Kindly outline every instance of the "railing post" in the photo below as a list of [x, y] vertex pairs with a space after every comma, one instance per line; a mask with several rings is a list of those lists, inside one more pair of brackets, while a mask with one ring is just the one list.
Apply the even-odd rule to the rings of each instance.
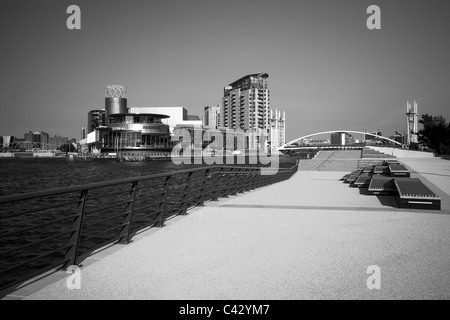
[[256, 188], [257, 176], [255, 173], [255, 170], [251, 169], [250, 170], [249, 172], [250, 176], [248, 186], [246, 190], [247, 191], [249, 191]]
[[264, 186], [264, 177], [266, 177], [261, 174], [261, 171], [258, 171], [257, 174], [258, 179], [257, 180], [257, 184], [256, 188], [260, 188], [260, 187]]
[[207, 178], [210, 172], [210, 169], [206, 169], [201, 189], [201, 193], [199, 201], [197, 204], [197, 206], [202, 206], [204, 205], [205, 195], [205, 191], [208, 180], [208, 178]]
[[160, 211], [157, 217], [157, 222], [156, 227], [162, 227], [164, 226], [165, 216], [167, 204], [167, 196], [168, 196], [170, 180], [172, 176], [170, 175], [171, 176], [167, 176], [166, 179], [164, 187], [164, 191], [162, 199], [162, 202], [161, 202], [159, 207]]
[[232, 179], [234, 176], [233, 168], [232, 168], [227, 172], [225, 174], [227, 177], [225, 184], [225, 198], [228, 198], [229, 195], [231, 195], [231, 189], [233, 188], [229, 186], [232, 185]]
[[182, 215], [186, 215], [187, 213], [187, 209], [190, 193], [190, 192], [192, 181], [193, 172], [192, 171], [188, 173], [188, 176], [185, 189], [184, 192], [182, 202], [183, 200], [183, 204], [181, 210], [179, 214]]
[[134, 181], [131, 188], [130, 193], [130, 198], [127, 205], [125, 212], [125, 216], [123, 221], [122, 223], [122, 227], [120, 235], [119, 243], [124, 244], [126, 244], [130, 242], [130, 236], [132, 220], [133, 216], [134, 204], [137, 191], [137, 189], [138, 181]]
[[218, 174], [217, 172], [217, 177], [215, 185], [215, 190], [214, 195], [212, 199], [213, 201], [217, 201], [219, 197], [219, 193], [220, 187], [219, 189], [220, 183], [220, 179], [222, 175], [223, 169], [223, 167], [220, 167], [219, 172]]
[[248, 178], [247, 171], [246, 169], [241, 169], [239, 173], [238, 178], [240, 181], [241, 182], [237, 184], [238, 188], [237, 193], [244, 193], [246, 189], [246, 186], [248, 182]]
[[64, 261], [66, 261], [62, 268], [66, 270], [69, 266], [77, 264], [77, 260], [80, 243], [83, 221], [85, 209], [86, 200], [87, 200], [88, 189], [84, 189], [86, 190], [81, 190], [77, 207], [77, 212], [76, 216], [73, 221], [72, 226], [73, 230], [70, 236], [69, 241], [70, 246], [67, 250], [65, 256]]

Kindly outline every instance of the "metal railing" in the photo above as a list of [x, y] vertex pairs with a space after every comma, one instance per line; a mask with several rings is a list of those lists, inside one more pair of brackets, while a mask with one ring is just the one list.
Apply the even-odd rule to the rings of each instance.
[[[64, 269], [72, 265], [77, 265], [84, 259], [98, 249], [114, 243], [127, 244], [137, 232], [149, 227], [162, 227], [167, 219], [176, 215], [185, 215], [188, 209], [195, 206], [201, 206], [205, 202], [240, 193], [288, 179], [298, 170], [298, 162], [294, 167], [276, 169], [251, 167], [211, 166], [123, 179], [0, 197], [0, 290], [14, 287], [44, 272], [59, 268]], [[266, 170], [265, 174], [261, 175], [261, 170]]]

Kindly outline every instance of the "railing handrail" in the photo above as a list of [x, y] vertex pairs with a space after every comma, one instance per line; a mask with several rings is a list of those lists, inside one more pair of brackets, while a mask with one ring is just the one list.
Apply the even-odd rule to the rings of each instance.
[[[197, 168], [193, 168], [181, 170], [171, 171], [163, 173], [141, 176], [111, 180], [99, 182], [85, 184], [59, 188], [52, 188], [40, 191], [36, 191], [27, 193], [22, 193], [0, 197], [0, 204], [8, 203], [23, 200], [69, 193], [90, 189], [112, 186], [120, 184], [165, 177], [193, 172], [202, 171], [206, 169], [226, 168], [231, 169], [261, 170], [261, 168], [270, 169], [270, 167], [247, 167], [233, 166], [213, 165], [211, 166], [204, 166]], [[291, 170], [295, 165], [288, 169]]]

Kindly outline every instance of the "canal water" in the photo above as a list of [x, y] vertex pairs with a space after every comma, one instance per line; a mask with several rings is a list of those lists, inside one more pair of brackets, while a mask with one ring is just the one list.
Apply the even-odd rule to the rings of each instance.
[[20, 158], [16, 159], [0, 159], [0, 197], [3, 196], [55, 188], [59, 188], [90, 183], [140, 176], [170, 171], [185, 169], [193, 166], [185, 165], [176, 165], [171, 161], [127, 162], [120, 162], [112, 160], [88, 161], [80, 160], [70, 161], [63, 158]]
[[[63, 158], [14, 158], [0, 159], [0, 197], [3, 196], [55, 188], [59, 188], [90, 183], [140, 176], [172, 171], [181, 170], [203, 166], [196, 164], [176, 164], [169, 160], [144, 161], [134, 162], [121, 162], [109, 159], [104, 159], [87, 161], [81, 160], [70, 161]], [[280, 167], [288, 167], [294, 165], [298, 157], [279, 156]]]
[[[16, 194], [71, 186], [141, 176], [205, 166], [204, 164], [176, 164], [169, 160], [130, 162], [121, 162], [113, 160], [104, 160], [92, 161], [77, 160], [71, 161], [59, 158], [13, 158], [9, 159], [0, 159], [0, 197]], [[9, 283], [17, 277], [21, 278], [40, 270], [64, 257], [64, 252], [58, 252], [53, 255], [35, 261], [23, 267], [9, 269], [16, 264], [31, 258], [37, 254], [48, 252], [67, 242], [67, 234], [49, 241], [45, 241], [22, 250], [6, 253], [14, 248], [19, 248], [31, 243], [50, 237], [54, 234], [65, 230], [71, 226], [70, 220], [60, 224], [48, 226], [7, 236], [9, 232], [30, 228], [71, 214], [71, 211], [63, 208], [58, 208], [36, 213], [27, 214], [25, 219], [22, 215], [10, 218], [11, 212], [6, 204], [0, 206], [0, 288]], [[88, 235], [119, 224], [121, 220], [117, 221], [112, 220], [96, 226], [89, 230], [90, 221], [96, 221], [111, 215], [113, 211], [95, 213], [85, 218], [83, 232]], [[298, 157], [282, 156], [278, 158], [281, 168], [293, 167]], [[111, 237], [106, 233], [103, 238], [89, 240], [85, 242], [86, 249]], [[42, 206], [41, 200], [29, 200], [30, 203], [18, 204], [20, 209], [25, 209], [28, 204], [32, 209], [36, 206]], [[94, 209], [101, 203], [92, 203]], [[177, 201], [178, 197], [172, 197], [172, 202]], [[172, 204], [177, 206], [177, 202]]]

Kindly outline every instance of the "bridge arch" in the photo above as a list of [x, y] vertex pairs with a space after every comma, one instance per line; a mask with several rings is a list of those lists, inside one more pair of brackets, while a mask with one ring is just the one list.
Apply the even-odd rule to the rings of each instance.
[[[292, 145], [292, 144], [307, 138], [314, 136], [329, 134], [336, 133], [350, 133], [355, 134], [368, 135], [396, 144], [400, 146], [403, 144], [392, 139], [385, 137], [384, 136], [366, 132], [351, 130], [330, 130], [332, 131], [327, 131], [310, 134], [300, 137], [286, 143], [277, 150], [285, 150], [287, 146]], [[289, 148], [287, 149], [291, 149], [293, 148]]]

